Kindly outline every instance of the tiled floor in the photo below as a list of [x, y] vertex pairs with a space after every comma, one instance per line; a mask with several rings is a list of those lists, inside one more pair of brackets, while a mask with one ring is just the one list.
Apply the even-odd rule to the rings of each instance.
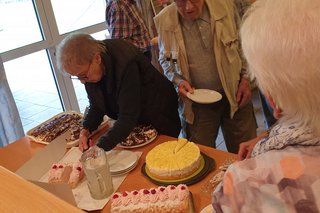
[[[17, 90], [11, 89], [18, 109], [20, 114], [20, 116], [25, 133], [26, 132], [41, 123], [52, 117], [57, 114], [63, 112], [61, 102], [57, 95], [52, 91], [41, 91], [34, 89], [28, 89], [30, 90], [23, 89]], [[75, 88], [79, 104], [80, 111], [83, 112], [88, 103], [84, 89], [82, 84], [78, 83], [75, 83]], [[32, 100], [36, 100], [36, 102]]]
[[[14, 94], [15, 100], [19, 111], [23, 126], [25, 132], [42, 122], [48, 119], [52, 114], [52, 116], [61, 112], [62, 111], [61, 107], [60, 100], [56, 100], [55, 95], [52, 95], [47, 93], [34, 91], [31, 94], [34, 96], [27, 99], [26, 100], [26, 95], [29, 94], [25, 91], [19, 91], [15, 93]], [[36, 96], [42, 97], [40, 98], [44, 100], [39, 105], [39, 101], [37, 104], [27, 101], [32, 99], [38, 97]]]

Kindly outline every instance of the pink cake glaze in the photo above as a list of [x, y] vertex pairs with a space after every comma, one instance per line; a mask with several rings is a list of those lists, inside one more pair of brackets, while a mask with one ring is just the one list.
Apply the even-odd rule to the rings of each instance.
[[62, 183], [67, 182], [70, 176], [71, 168], [69, 165], [62, 163], [54, 163], [51, 168], [49, 172], [49, 176], [48, 181], [50, 183]]
[[168, 196], [170, 200], [175, 200], [177, 196], [177, 190], [176, 186], [172, 185], [169, 185], [168, 188]]
[[178, 188], [178, 199], [182, 201], [182, 200], [186, 199], [189, 195], [189, 191], [188, 191], [187, 187], [186, 187], [183, 185], [178, 185], [177, 190]]
[[143, 203], [148, 203], [150, 200], [150, 191], [146, 189], [142, 189], [139, 191], [140, 197], [140, 201]]
[[122, 195], [122, 200], [121, 200], [123, 205], [127, 206], [128, 205], [131, 203], [131, 198], [130, 194], [131, 196], [130, 192], [123, 192]]
[[84, 174], [83, 167], [81, 162], [76, 162], [75, 164], [74, 162], [72, 169], [68, 183], [71, 187], [71, 188], [75, 188], [81, 179], [83, 178]]
[[159, 198], [161, 201], [167, 200], [169, 198], [168, 195], [168, 190], [165, 189], [167, 188], [163, 186], [159, 186], [158, 188]]
[[150, 191], [150, 197], [149, 195], [150, 201], [150, 202], [154, 203], [158, 201], [159, 199], [159, 194], [158, 189], [154, 188], [152, 188], [148, 191]]
[[140, 196], [139, 191], [133, 190], [135, 191], [131, 191], [131, 200], [133, 204], [138, 204], [140, 201]]
[[118, 193], [114, 193], [111, 199], [113, 207], [114, 206], [120, 206], [122, 203], [122, 197], [121, 193], [117, 192]]

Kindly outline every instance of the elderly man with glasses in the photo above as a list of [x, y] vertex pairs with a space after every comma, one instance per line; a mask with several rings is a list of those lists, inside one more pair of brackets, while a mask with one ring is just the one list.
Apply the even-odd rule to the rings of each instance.
[[[214, 147], [220, 126], [223, 133], [227, 148], [229, 152], [237, 153], [240, 143], [255, 137], [257, 128], [251, 100], [251, 92], [249, 80], [246, 71], [246, 65], [242, 57], [239, 43], [238, 26], [240, 19], [235, 2], [231, 0], [175, 0], [172, 4], [162, 10], [154, 19], [158, 33], [160, 54], [159, 60], [167, 78], [173, 82], [179, 94], [180, 108], [180, 113], [183, 123], [183, 135], [197, 143]], [[193, 102], [187, 98], [187, 93], [193, 93], [194, 89], [208, 89], [217, 91], [222, 94], [222, 100], [211, 104], [201, 104]]]
[[83, 126], [80, 135], [80, 142], [79, 146], [80, 150], [84, 150], [88, 148], [88, 138], [91, 132], [95, 130], [102, 121], [104, 115], [116, 120], [113, 126], [98, 140], [97, 145], [107, 151], [113, 148], [127, 137], [133, 129], [140, 124], [151, 125], [161, 134], [178, 137], [181, 127], [178, 111], [178, 107], [177, 96], [172, 83], [153, 67], [149, 60], [145, 57], [141, 51], [132, 44], [124, 40], [116, 39], [108, 39], [103, 41], [99, 41], [86, 34], [80, 34], [74, 33], [66, 37], [57, 47], [57, 65], [60, 70], [74, 76], [84, 84], [89, 100], [90, 106], [87, 114], [84, 119]]

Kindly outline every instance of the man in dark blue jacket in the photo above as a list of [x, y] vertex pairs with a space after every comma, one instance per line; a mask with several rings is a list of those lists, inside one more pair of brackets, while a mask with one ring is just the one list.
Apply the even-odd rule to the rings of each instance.
[[164, 134], [174, 137], [178, 137], [181, 127], [178, 111], [177, 95], [171, 82], [155, 69], [150, 62], [135, 46], [123, 40], [111, 39], [99, 41], [86, 34], [69, 34], [57, 47], [57, 63], [60, 70], [78, 78], [84, 84], [88, 95], [90, 106], [87, 114], [84, 119], [83, 128], [80, 133], [80, 138], [79, 149], [83, 150], [88, 148], [87, 141], [90, 133], [96, 129], [103, 119], [104, 115], [116, 120], [113, 127], [108, 130], [97, 142], [98, 146], [106, 150], [112, 149], [129, 135], [133, 128], [140, 124], [150, 124], [155, 127], [159, 134]]

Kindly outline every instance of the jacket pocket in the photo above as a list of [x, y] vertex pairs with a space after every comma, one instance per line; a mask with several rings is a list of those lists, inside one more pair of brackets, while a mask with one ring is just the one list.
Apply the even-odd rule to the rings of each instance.
[[229, 63], [233, 63], [237, 61], [240, 62], [241, 60], [239, 54], [239, 41], [237, 37], [225, 36], [227, 37], [222, 37], [221, 40], [223, 44], [226, 56], [229, 62]]

